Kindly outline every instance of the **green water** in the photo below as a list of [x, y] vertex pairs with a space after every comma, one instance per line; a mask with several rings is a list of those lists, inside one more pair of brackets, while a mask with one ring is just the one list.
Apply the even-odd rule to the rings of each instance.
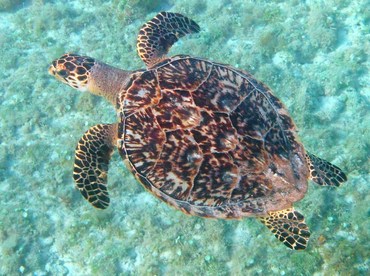
[[[18, 1], [0, 0], [0, 275], [280, 275], [369, 275], [370, 238], [369, 233], [370, 80], [369, 69], [370, 37], [370, 8], [367, 0], [289, 1], [202, 1], [198, 0], [134, 1], [87, 1]], [[276, 240], [265, 227], [252, 218], [239, 221], [210, 220], [187, 216], [159, 201], [143, 189], [123, 165], [118, 155], [114, 155], [110, 168], [109, 183], [112, 204], [105, 212], [92, 208], [73, 187], [72, 172], [75, 145], [85, 130], [98, 123], [115, 122], [115, 113], [111, 106], [101, 98], [75, 91], [53, 79], [47, 73], [48, 63], [67, 51], [91, 56], [123, 69], [131, 70], [144, 67], [136, 52], [136, 36], [141, 25], [161, 10], [179, 12], [195, 20], [203, 28], [199, 34], [183, 39], [171, 49], [171, 54], [190, 54], [229, 64], [249, 71], [270, 86], [286, 105], [300, 130], [299, 135], [308, 150], [339, 166], [347, 173], [349, 180], [342, 187], [335, 189], [324, 188], [310, 183], [307, 196], [295, 205], [305, 216], [312, 232], [308, 248], [303, 252], [293, 252]]]

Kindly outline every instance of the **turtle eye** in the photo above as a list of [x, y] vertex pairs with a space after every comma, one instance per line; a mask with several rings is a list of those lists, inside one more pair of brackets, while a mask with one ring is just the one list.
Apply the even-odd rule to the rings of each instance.
[[65, 69], [60, 69], [62, 70], [57, 71], [57, 74], [64, 78], [65, 78], [69, 75], [69, 71]]

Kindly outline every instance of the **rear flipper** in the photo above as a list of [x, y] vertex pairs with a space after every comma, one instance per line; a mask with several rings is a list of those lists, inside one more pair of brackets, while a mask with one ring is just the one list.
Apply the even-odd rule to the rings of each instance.
[[266, 225], [275, 236], [279, 240], [285, 245], [291, 249], [296, 250], [304, 250], [307, 246], [308, 241], [310, 236], [310, 232], [308, 227], [305, 222], [303, 215], [291, 208], [287, 209], [273, 212], [268, 212], [268, 216], [258, 217], [258, 218], [262, 223]]
[[338, 186], [347, 180], [347, 178], [340, 168], [312, 154], [307, 152], [306, 155], [307, 162], [309, 166], [310, 174], [310, 179], [318, 184], [322, 186]]

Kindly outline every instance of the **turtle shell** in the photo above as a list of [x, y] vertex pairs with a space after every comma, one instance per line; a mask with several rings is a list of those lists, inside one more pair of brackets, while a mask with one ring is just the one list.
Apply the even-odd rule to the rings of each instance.
[[278, 99], [272, 94], [271, 90], [248, 73], [229, 66], [187, 56], [176, 56], [159, 63], [152, 69], [133, 73], [129, 82], [118, 98], [118, 111], [120, 117], [118, 147], [120, 153], [138, 180], [150, 191], [161, 199], [186, 213], [200, 216], [222, 218], [237, 218], [263, 215], [270, 211], [280, 210], [289, 207], [304, 196], [307, 188], [308, 169], [306, 164], [304, 148], [297, 139], [295, 126], [286, 109]]

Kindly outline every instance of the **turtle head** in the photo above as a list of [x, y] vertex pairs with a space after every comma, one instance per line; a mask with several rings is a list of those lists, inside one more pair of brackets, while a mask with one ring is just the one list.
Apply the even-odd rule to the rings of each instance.
[[60, 81], [80, 91], [86, 91], [105, 98], [111, 102], [116, 107], [118, 94], [120, 93], [122, 86], [128, 83], [130, 79], [131, 73], [130, 71], [125, 71], [108, 65], [102, 62], [96, 60], [90, 57], [67, 53], [52, 62], [48, 70], [50, 74]]
[[89, 78], [91, 74], [92, 70], [96, 63], [95, 59], [85, 56], [80, 56], [72, 53], [68, 53], [53, 61], [49, 68], [48, 72], [58, 80], [72, 87], [81, 91], [85, 91], [89, 90]]

